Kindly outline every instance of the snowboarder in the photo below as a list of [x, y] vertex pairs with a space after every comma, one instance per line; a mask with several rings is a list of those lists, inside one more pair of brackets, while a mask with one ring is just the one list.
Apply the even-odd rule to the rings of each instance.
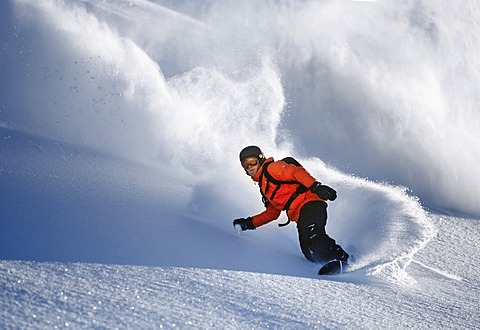
[[[276, 162], [271, 156], [267, 160], [258, 146], [250, 146], [243, 149], [240, 153], [240, 162], [245, 171], [253, 180], [259, 184], [266, 210], [261, 213], [251, 217], [236, 219], [232, 222], [235, 228], [239, 227], [242, 231], [253, 230], [278, 218], [283, 210], [287, 211], [288, 220], [287, 225], [291, 221], [296, 222], [301, 250], [305, 257], [310, 261], [321, 264], [334, 260], [347, 261], [349, 256], [335, 240], [328, 236], [325, 230], [327, 218], [327, 200], [334, 201], [338, 195], [335, 190], [319, 182], [306, 171], [297, 161], [290, 157]], [[282, 226], [287, 224], [278, 224]]]

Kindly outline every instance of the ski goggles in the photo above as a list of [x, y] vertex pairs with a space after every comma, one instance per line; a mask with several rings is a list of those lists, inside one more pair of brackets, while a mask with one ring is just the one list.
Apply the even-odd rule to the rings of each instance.
[[251, 157], [249, 158], [245, 158], [245, 159], [241, 161], [241, 164], [244, 169], [247, 169], [251, 166], [255, 166], [259, 164], [259, 160], [257, 158]]

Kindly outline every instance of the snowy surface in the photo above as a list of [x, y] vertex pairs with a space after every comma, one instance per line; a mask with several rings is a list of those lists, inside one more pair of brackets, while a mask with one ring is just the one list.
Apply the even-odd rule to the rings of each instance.
[[[409, 3], [382, 1], [261, 2], [253, 1], [100, 1], [14, 1], [0, 2], [0, 328], [329, 328], [370, 329], [429, 328], [474, 329], [479, 327], [480, 271], [476, 261], [480, 255], [480, 177], [472, 170], [480, 162], [478, 96], [478, 32], [479, 5], [470, 0], [460, 9], [446, 0]], [[339, 198], [330, 204], [327, 231], [354, 257], [349, 274], [318, 277], [318, 267], [305, 260], [299, 249], [295, 224], [279, 229], [276, 222], [238, 235], [232, 227], [232, 220], [262, 211], [258, 190], [237, 163], [238, 151], [248, 144], [258, 144], [269, 157], [295, 156], [316, 178], [338, 190]]]

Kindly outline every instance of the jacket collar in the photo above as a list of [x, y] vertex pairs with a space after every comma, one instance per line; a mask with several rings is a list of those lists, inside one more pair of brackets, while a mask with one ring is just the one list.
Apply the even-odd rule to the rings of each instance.
[[252, 178], [255, 182], [259, 182], [260, 180], [261, 175], [263, 171], [263, 168], [266, 164], [274, 161], [273, 157], [269, 157], [271, 158], [266, 159], [263, 163], [259, 168], [257, 172]]

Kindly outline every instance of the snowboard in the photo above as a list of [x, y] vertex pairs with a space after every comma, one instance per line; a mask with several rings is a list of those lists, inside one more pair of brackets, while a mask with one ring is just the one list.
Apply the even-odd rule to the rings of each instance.
[[345, 273], [347, 269], [348, 265], [348, 263], [344, 261], [336, 260], [332, 260], [322, 266], [318, 273], [318, 275], [336, 275]]

